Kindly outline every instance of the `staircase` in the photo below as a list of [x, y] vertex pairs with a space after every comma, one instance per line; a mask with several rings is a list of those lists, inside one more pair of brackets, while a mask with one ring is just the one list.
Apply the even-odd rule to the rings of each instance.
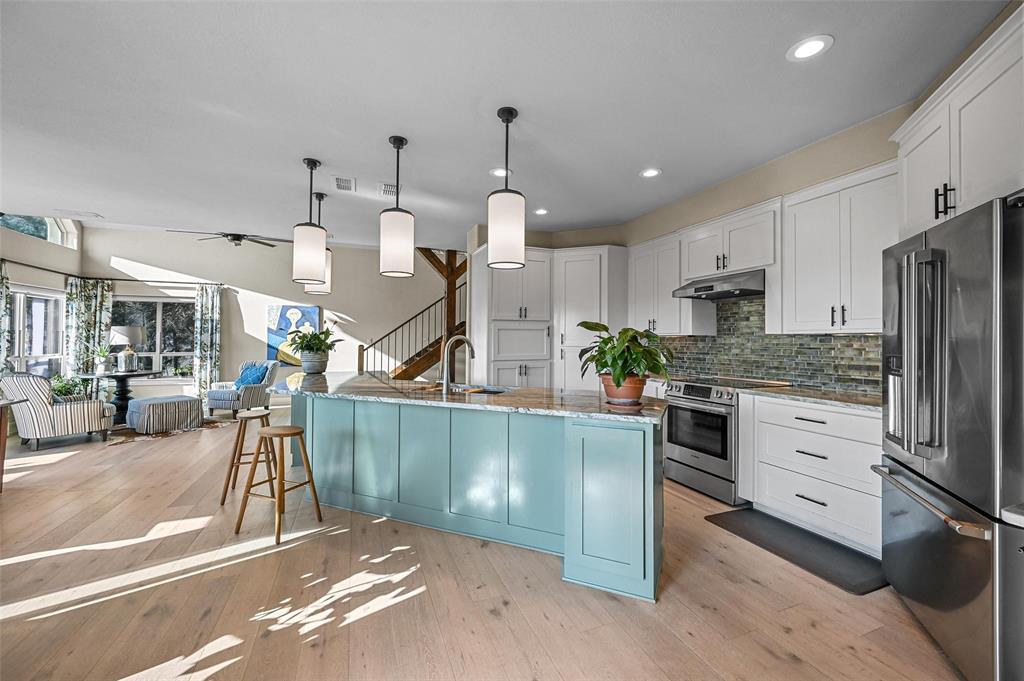
[[369, 345], [359, 347], [358, 366], [359, 373], [368, 373], [382, 380], [415, 380], [441, 363], [443, 346], [449, 337], [466, 333], [466, 283], [456, 286], [449, 307], [449, 296], [441, 297]]

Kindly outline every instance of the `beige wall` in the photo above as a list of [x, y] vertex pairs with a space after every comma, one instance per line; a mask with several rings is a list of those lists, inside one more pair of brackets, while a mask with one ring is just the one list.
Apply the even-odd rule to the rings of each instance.
[[[81, 250], [72, 249], [0, 227], [0, 257], [43, 267], [71, 274], [81, 274]], [[64, 276], [26, 267], [13, 263], [8, 263], [8, 275], [13, 283], [59, 290], [64, 290], [65, 286]], [[78, 237], [79, 246], [81, 246], [84, 230], [80, 229]]]
[[[132, 231], [89, 228], [84, 240], [82, 271], [86, 276], [170, 280], [206, 280], [223, 282], [226, 287], [222, 302], [222, 378], [234, 378], [237, 367], [243, 360], [264, 358], [266, 351], [265, 324], [268, 304], [285, 303], [319, 305], [324, 309], [325, 323], [344, 339], [330, 358], [330, 371], [356, 370], [357, 346], [379, 337], [443, 295], [443, 280], [417, 255], [416, 276], [410, 279], [389, 279], [378, 275], [378, 251], [334, 246], [333, 293], [328, 296], [304, 295], [301, 285], [291, 283], [291, 248], [285, 244], [274, 249], [248, 244], [236, 248], [222, 241], [198, 242], [191, 237], [147, 230]], [[194, 289], [188, 286], [139, 284], [134, 282], [117, 282], [116, 295], [193, 296]]]

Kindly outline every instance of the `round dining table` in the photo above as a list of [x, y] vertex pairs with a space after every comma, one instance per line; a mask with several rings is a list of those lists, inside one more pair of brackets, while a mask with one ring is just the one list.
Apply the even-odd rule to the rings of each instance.
[[115, 380], [112, 403], [117, 408], [113, 419], [113, 425], [125, 425], [128, 406], [131, 394], [130, 383], [131, 379], [161, 375], [163, 371], [145, 370], [122, 372], [118, 371], [99, 373], [79, 373], [76, 377], [88, 380], [111, 379]]

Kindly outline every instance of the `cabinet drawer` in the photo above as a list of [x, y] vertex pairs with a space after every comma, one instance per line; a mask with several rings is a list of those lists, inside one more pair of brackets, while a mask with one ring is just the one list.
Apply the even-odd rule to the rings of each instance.
[[491, 327], [491, 357], [493, 361], [509, 360], [550, 359], [549, 340], [550, 327], [547, 323], [539, 322], [494, 322]]
[[791, 428], [859, 441], [881, 446], [881, 415], [860, 415], [828, 408], [814, 407], [800, 403], [768, 398], [759, 398], [757, 402], [757, 418], [759, 422], [772, 423]]
[[877, 554], [881, 551], [881, 498], [797, 473], [762, 462], [758, 464], [756, 503], [780, 513], [808, 526], [864, 547]]
[[881, 478], [870, 471], [870, 465], [881, 463], [881, 448], [876, 445], [761, 422], [757, 424], [757, 446], [758, 460], [780, 467], [877, 496], [881, 496]]

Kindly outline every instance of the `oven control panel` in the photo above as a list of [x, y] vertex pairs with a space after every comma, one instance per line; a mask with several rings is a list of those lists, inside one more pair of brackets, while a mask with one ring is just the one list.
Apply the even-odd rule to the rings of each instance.
[[732, 403], [734, 400], [734, 390], [718, 388], [712, 386], [686, 383], [670, 383], [667, 388], [668, 395], [692, 398], [694, 399], [726, 403]]

